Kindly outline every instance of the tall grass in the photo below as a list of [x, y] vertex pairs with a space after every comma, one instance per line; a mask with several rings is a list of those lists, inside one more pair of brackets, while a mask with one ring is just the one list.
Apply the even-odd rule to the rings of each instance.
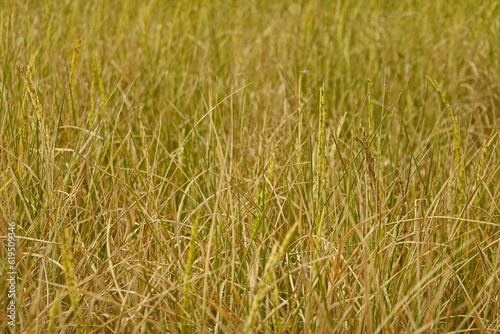
[[[494, 332], [500, 330], [500, 187], [499, 139], [500, 7], [496, 1], [313, 1], [123, 1], [12, 1], [0, 8], [0, 229], [3, 242], [8, 221], [17, 221], [18, 249], [17, 332], [158, 333], [425, 333]], [[6, 298], [0, 300], [1, 331], [14, 332], [5, 322]], [[2, 273], [7, 271], [6, 247], [0, 247]], [[8, 291], [4, 274], [0, 276], [0, 290], [4, 297]]]

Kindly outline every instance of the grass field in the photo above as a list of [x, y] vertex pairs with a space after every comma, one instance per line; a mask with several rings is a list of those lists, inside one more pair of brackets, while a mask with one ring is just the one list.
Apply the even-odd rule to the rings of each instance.
[[[1, 329], [7, 333], [333, 333], [500, 333], [500, 56], [500, 4], [496, 1], [353, 1], [237, 1], [233, 0], [129, 1], [30, 1], [5, 1], [0, 9], [0, 189]], [[16, 223], [17, 246], [16, 325], [8, 325], [8, 222]]]

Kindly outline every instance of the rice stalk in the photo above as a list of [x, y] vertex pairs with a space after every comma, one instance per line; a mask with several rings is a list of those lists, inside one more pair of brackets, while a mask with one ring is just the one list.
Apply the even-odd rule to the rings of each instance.
[[80, 294], [76, 282], [76, 276], [74, 271], [73, 258], [70, 241], [71, 239], [71, 235], [70, 231], [67, 227], [64, 231], [64, 237], [61, 236], [60, 241], [60, 246], [62, 258], [62, 265], [64, 269], [64, 275], [68, 292], [70, 298], [71, 310], [77, 322], [76, 329], [77, 333], [82, 333], [82, 328], [83, 320], [79, 311], [80, 298]]
[[73, 113], [75, 111], [74, 104], [74, 100], [75, 82], [77, 70], [77, 63], [80, 53], [80, 49], [82, 40], [81, 36], [77, 36], [76, 40], [75, 41], [70, 70], [69, 75], [69, 97], [68, 95], [70, 109]]
[[299, 223], [297, 222], [292, 225], [281, 242], [275, 243], [265, 266], [261, 279], [258, 284], [252, 300], [249, 312], [244, 324], [243, 332], [246, 334], [250, 334], [254, 332], [254, 328], [261, 304], [267, 293], [269, 288], [273, 283], [271, 280], [274, 267], [278, 261], [285, 253], [288, 246], [292, 240], [293, 235]]
[[141, 140], [141, 144], [142, 154], [145, 160], [146, 165], [147, 183], [148, 187], [152, 187], [152, 169], [150, 160], [149, 153], [148, 145], [145, 131], [145, 127], [143, 119], [144, 119], [142, 108], [139, 112], [139, 123]]
[[94, 127], [96, 115], [96, 99], [99, 83], [100, 78], [99, 67], [99, 62], [97, 54], [94, 54], [92, 58], [92, 71], [91, 86], [91, 90], [90, 94], [91, 100], [89, 115], [88, 123], [90, 128]]
[[324, 81], [320, 89], [319, 115], [318, 136], [318, 146], [316, 176], [316, 192], [315, 199], [317, 214], [317, 225], [316, 240], [318, 247], [323, 232], [323, 228], [326, 212], [326, 203], [324, 203], [324, 199], [325, 167], [326, 162], [325, 155], [325, 128], [326, 118], [325, 95], [325, 84]]
[[455, 165], [458, 169], [457, 176], [454, 176], [455, 182], [455, 186], [456, 192], [461, 203], [465, 205], [466, 198], [465, 193], [463, 187], [465, 175], [465, 171], [463, 163], [463, 154], [461, 146], [461, 142], [460, 133], [458, 122], [455, 114], [449, 103], [447, 98], [444, 92], [438, 83], [433, 79], [427, 76], [428, 79], [434, 87], [439, 94], [443, 102], [452, 122], [453, 130], [452, 136], [453, 138], [454, 160]]
[[297, 164], [300, 164], [302, 160], [302, 143], [303, 121], [303, 111], [304, 107], [303, 94], [303, 82], [304, 74], [302, 71], [299, 75], [298, 92], [298, 103], [299, 101], [298, 109], [298, 113], [299, 117], [297, 125], [297, 135], [295, 148], [296, 150], [296, 154]]

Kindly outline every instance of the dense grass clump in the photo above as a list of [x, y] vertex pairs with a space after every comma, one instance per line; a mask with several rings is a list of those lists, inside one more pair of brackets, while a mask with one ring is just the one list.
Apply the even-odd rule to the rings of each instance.
[[[500, 331], [500, 156], [498, 134], [500, 119], [500, 4], [495, 1], [222, 1], [31, 1], [9, 1], [0, 8], [0, 232], [4, 242], [9, 221], [17, 222], [18, 250], [17, 331], [25, 333], [211, 333], [451, 333]], [[8, 298], [0, 298], [2, 331], [14, 332], [5, 319]], [[0, 259], [3, 273], [8, 272], [6, 247], [1, 246]], [[7, 278], [0, 276], [1, 296], [7, 296]]]

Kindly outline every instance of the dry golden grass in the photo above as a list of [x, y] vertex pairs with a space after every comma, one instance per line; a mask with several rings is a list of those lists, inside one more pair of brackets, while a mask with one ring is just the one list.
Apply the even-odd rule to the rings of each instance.
[[[17, 222], [18, 248], [17, 333], [451, 333], [500, 331], [500, 157], [498, 140], [500, 93], [500, 5], [494, 1], [286, 1], [29, 1], [6, 2], [0, 10], [0, 233], [3, 243], [9, 221]], [[1, 330], [14, 333], [4, 317], [8, 298], [0, 298]], [[7, 271], [6, 247], [0, 247], [1, 270]], [[0, 291], [6, 297], [6, 277], [0, 276]]]

